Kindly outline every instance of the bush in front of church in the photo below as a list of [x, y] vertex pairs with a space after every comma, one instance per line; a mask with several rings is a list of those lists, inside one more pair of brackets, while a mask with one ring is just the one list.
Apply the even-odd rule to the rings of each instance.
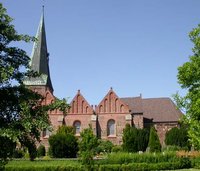
[[156, 127], [151, 127], [150, 131], [149, 140], [148, 146], [151, 153], [152, 152], [160, 152], [161, 150], [161, 146], [159, 138], [157, 134], [157, 132], [155, 128]]
[[166, 133], [165, 141], [166, 145], [177, 146], [183, 148], [190, 149], [190, 147], [188, 135], [188, 131], [187, 127], [183, 125], [179, 128], [175, 127], [170, 130]]
[[145, 151], [148, 145], [149, 137], [149, 131], [146, 129], [138, 129], [134, 127], [130, 126], [130, 124], [126, 124], [126, 125], [123, 131], [123, 142], [122, 147], [124, 151], [128, 152], [132, 152]]
[[46, 152], [45, 147], [44, 145], [40, 145], [37, 150], [37, 157], [41, 157], [45, 156]]
[[[49, 140], [50, 148], [51, 153], [52, 157], [57, 158], [75, 158], [77, 156], [78, 148], [78, 144], [77, 139], [74, 135], [73, 132], [69, 131], [59, 131], [62, 129], [62, 130], [66, 128], [62, 128], [65, 127], [67, 126], [64, 126], [60, 127], [55, 135], [50, 136]], [[68, 130], [68, 128], [65, 129]]]

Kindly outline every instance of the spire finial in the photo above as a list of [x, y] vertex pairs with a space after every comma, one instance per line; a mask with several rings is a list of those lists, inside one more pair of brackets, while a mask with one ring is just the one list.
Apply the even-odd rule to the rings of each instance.
[[43, 0], [42, 11], [44, 15], [44, 8], [45, 0]]

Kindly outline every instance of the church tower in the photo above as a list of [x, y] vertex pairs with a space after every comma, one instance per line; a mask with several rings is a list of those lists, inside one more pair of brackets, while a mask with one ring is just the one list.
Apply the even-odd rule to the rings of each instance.
[[43, 9], [39, 25], [36, 36], [36, 40], [37, 39], [34, 43], [32, 51], [31, 58], [30, 66], [31, 70], [38, 72], [40, 75], [39, 77], [33, 78], [27, 78], [24, 82], [24, 84], [28, 86], [35, 91], [36, 91], [41, 94], [43, 94], [47, 91], [50, 91], [52, 95], [53, 93], [53, 87], [51, 81], [49, 67], [49, 54], [47, 48], [46, 34], [45, 30], [44, 15], [44, 6]]

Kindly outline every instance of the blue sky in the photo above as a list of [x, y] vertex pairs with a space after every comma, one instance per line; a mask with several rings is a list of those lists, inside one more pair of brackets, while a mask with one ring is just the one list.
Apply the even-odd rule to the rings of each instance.
[[[100, 0], [66, 0], [52, 1], [33, 0], [29, 1], [25, 0], [2, 0], [3, 5], [7, 8], [8, 14], [14, 18], [13, 24], [18, 32], [34, 36], [37, 30], [42, 10], [43, 2], [45, 5], [45, 21], [48, 49], [50, 56], [50, 67], [51, 77], [54, 88], [54, 95], [60, 98], [70, 97], [70, 102], [79, 88], [87, 101], [91, 104], [98, 104], [109, 90], [111, 86], [119, 97], [133, 97], [142, 94], [143, 98], [160, 97], [170, 97], [177, 91], [183, 92], [177, 82], [177, 67], [186, 62], [192, 53], [191, 49], [193, 45], [189, 40], [188, 33], [200, 23], [200, 15], [199, 10], [200, 4], [200, 0]], [[30, 55], [31, 54], [33, 43], [19, 45]]]

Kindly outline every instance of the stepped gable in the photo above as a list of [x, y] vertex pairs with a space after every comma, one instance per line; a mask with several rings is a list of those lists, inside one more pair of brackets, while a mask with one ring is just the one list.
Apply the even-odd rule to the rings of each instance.
[[68, 114], [93, 114], [94, 112], [92, 105], [91, 107], [90, 105], [80, 92], [80, 91], [79, 89], [76, 95], [73, 99], [70, 104], [71, 108], [69, 110]]
[[112, 87], [103, 99], [96, 108], [96, 113], [129, 113], [129, 106], [121, 100], [113, 90]]
[[144, 114], [143, 112], [144, 118], [153, 119], [152, 121], [155, 122], [175, 122], [179, 121], [179, 120], [182, 116], [183, 115], [179, 109], [178, 110], [174, 103], [170, 98], [151, 98], [147, 99], [142, 99], [142, 103]]

